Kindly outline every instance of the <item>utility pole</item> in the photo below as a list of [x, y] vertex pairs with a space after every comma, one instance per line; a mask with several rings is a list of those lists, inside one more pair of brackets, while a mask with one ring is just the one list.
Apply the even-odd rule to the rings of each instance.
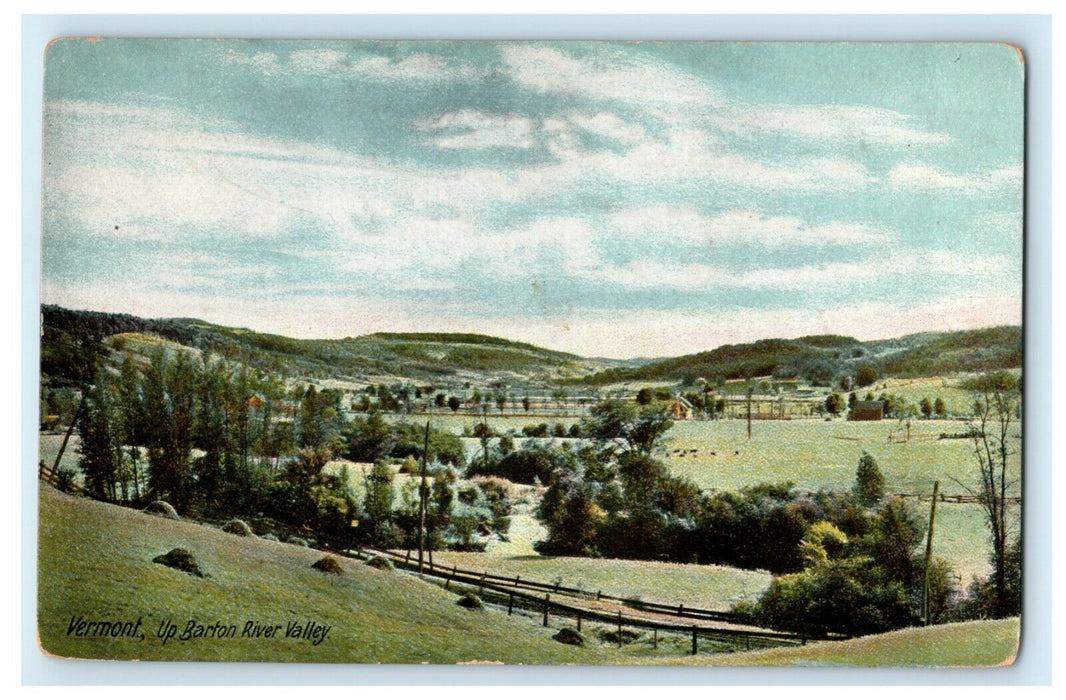
[[52, 470], [57, 475], [59, 470], [59, 465], [64, 453], [71, 435], [75, 428], [85, 402], [88, 389], [83, 386], [82, 394], [73, 417], [69, 425], [54, 462]]
[[749, 441], [752, 436], [752, 401], [753, 387], [749, 387], [747, 394], [747, 435]]
[[425, 429], [423, 454], [422, 454], [421, 477], [419, 492], [420, 497], [419, 516], [418, 549], [418, 568], [420, 577], [423, 572], [423, 558], [425, 543], [425, 525], [428, 497], [427, 474], [428, 442], [430, 423], [427, 421]]
[[939, 495], [939, 479], [934, 484], [929, 524], [927, 535], [927, 543], [925, 557], [925, 570], [923, 600], [923, 616], [925, 625], [929, 625], [931, 616], [930, 605], [930, 572], [932, 560], [932, 547], [934, 531], [937, 503]]

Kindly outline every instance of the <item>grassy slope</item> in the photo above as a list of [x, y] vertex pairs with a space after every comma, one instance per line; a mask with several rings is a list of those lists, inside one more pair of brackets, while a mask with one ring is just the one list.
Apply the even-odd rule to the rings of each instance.
[[[806, 646], [722, 655], [686, 662], [697, 665], [742, 666], [867, 666], [990, 667], [1012, 663], [1017, 652], [1020, 628], [1019, 618], [1002, 620], [969, 622], [921, 628], [913, 628], [841, 642], [817, 643]], [[684, 660], [674, 660], [674, 664], [685, 664]]]
[[[510, 663], [613, 664], [625, 660], [610, 649], [569, 647], [550, 640], [550, 631], [494, 611], [471, 612], [455, 605], [455, 595], [402, 574], [375, 570], [353, 560], [344, 560], [345, 575], [336, 578], [311, 570], [309, 565], [321, 555], [313, 550], [255, 539], [245, 539], [191, 523], [170, 521], [91, 501], [65, 496], [47, 487], [40, 488], [39, 635], [44, 650], [57, 656], [118, 659], [310, 661], [318, 662], [443, 663], [488, 660]], [[191, 618], [207, 625], [218, 620], [242, 625], [248, 619], [276, 622], [313, 619], [333, 627], [328, 639], [317, 648], [304, 641], [242, 639], [171, 641], [164, 647], [154, 635], [161, 622], [169, 617], [181, 626]], [[71, 615], [83, 615], [89, 619], [145, 619], [146, 641], [77, 638], [66, 635]], [[212, 578], [202, 580], [151, 562], [152, 558], [178, 545], [191, 549]]]

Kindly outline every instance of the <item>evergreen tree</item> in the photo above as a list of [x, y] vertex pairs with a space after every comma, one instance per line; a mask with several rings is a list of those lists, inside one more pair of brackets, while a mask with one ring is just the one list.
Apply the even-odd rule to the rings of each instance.
[[[308, 386], [302, 398], [300, 417], [300, 447], [314, 447], [320, 443], [320, 431], [318, 421], [318, 409], [317, 390], [313, 384]], [[386, 390], [382, 386], [380, 390]]]
[[859, 461], [856, 474], [856, 482], [853, 491], [860, 504], [867, 507], [876, 506], [884, 496], [884, 478], [874, 457], [864, 450]]

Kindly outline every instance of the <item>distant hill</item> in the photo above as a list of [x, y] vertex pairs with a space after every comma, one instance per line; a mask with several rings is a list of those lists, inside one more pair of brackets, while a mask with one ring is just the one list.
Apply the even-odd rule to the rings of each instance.
[[773, 375], [782, 378], [796, 378], [818, 384], [828, 384], [841, 374], [852, 374], [861, 364], [873, 367], [880, 376], [911, 377], [1017, 368], [1022, 365], [1022, 336], [1020, 326], [1006, 326], [971, 331], [922, 333], [894, 339], [865, 342], [847, 336], [829, 335], [807, 336], [794, 339], [767, 339], [745, 344], [725, 345], [710, 351], [650, 362], [637, 367], [612, 368], [577, 381], [591, 386], [635, 381], [692, 383], [698, 378], [716, 381]]
[[116, 335], [136, 333], [157, 336], [179, 344], [256, 366], [265, 371], [321, 377], [340, 377], [362, 380], [384, 376], [418, 380], [470, 377], [475, 380], [485, 380], [491, 374], [510, 373], [547, 382], [593, 372], [611, 366], [610, 361], [586, 359], [573, 355], [494, 337], [470, 334], [404, 333], [378, 333], [354, 338], [332, 339], [299, 339], [213, 324], [193, 318], [145, 319], [129, 315], [71, 310], [45, 304], [42, 308], [42, 369], [45, 374], [63, 376], [76, 369], [77, 357], [72, 349]]
[[765, 339], [750, 343], [726, 345], [708, 351], [666, 359], [620, 361], [588, 358], [495, 337], [463, 333], [376, 333], [352, 339], [300, 339], [213, 324], [188, 318], [145, 319], [130, 315], [80, 311], [42, 305], [42, 373], [54, 379], [76, 381], [85, 365], [81, 354], [95, 342], [125, 333], [155, 336], [177, 344], [249, 364], [270, 373], [371, 382], [383, 377], [428, 382], [487, 384], [499, 377], [507, 377], [509, 386], [522, 383], [597, 386], [627, 382], [693, 383], [698, 377], [713, 382], [771, 375], [829, 386], [841, 375], [853, 375], [859, 366], [872, 366], [879, 376], [912, 377], [1018, 368], [1022, 363], [1022, 328], [1007, 326], [970, 331], [921, 333], [887, 340], [865, 341], [842, 335], [816, 335], [790, 339]]

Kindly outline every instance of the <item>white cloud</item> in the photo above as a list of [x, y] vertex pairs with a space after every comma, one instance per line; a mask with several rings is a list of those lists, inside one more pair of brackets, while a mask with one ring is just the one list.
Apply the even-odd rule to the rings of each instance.
[[675, 103], [716, 103], [717, 95], [709, 85], [651, 59], [611, 52], [605, 49], [595, 56], [578, 59], [567, 53], [551, 47], [519, 43], [502, 45], [501, 54], [512, 78], [517, 82], [539, 92], [577, 95], [592, 99], [614, 99], [652, 104]]
[[1023, 166], [1008, 166], [980, 173], [964, 174], [951, 174], [927, 163], [898, 164], [888, 175], [889, 184], [898, 189], [929, 191], [955, 190], [969, 194], [984, 194], [1011, 189], [1016, 190], [1020, 198], [1023, 175]]
[[365, 56], [351, 60], [347, 52], [334, 49], [310, 49], [293, 51], [286, 60], [271, 52], [260, 52], [250, 56], [231, 49], [222, 55], [222, 62], [250, 67], [268, 76], [289, 75], [327, 77], [355, 76], [374, 80], [428, 82], [467, 80], [477, 77], [482, 72], [470, 63], [450, 60], [436, 55], [421, 53], [410, 54], [401, 58], [391, 58], [384, 56]]
[[481, 149], [497, 147], [527, 149], [533, 146], [532, 132], [534, 127], [531, 119], [517, 115], [498, 115], [468, 109], [443, 114], [435, 118], [422, 120], [416, 123], [418, 129], [430, 132], [439, 132], [430, 141], [439, 148], [458, 149]]
[[638, 236], [650, 235], [665, 236], [693, 243], [720, 244], [753, 244], [769, 248], [781, 248], [814, 246], [877, 245], [896, 239], [895, 233], [871, 225], [836, 222], [819, 225], [808, 225], [797, 217], [769, 216], [753, 211], [726, 211], [714, 217], [706, 217], [691, 207], [681, 206], [656, 205], [642, 208], [620, 211], [610, 217], [611, 224], [624, 234]]
[[710, 122], [722, 129], [736, 133], [749, 133], [763, 131], [778, 131], [812, 139], [844, 141], [852, 143], [876, 143], [894, 145], [942, 145], [954, 140], [950, 135], [917, 129], [911, 126], [912, 118], [895, 111], [865, 106], [849, 105], [734, 105], [710, 114]]
[[568, 120], [578, 127], [593, 134], [613, 139], [623, 144], [630, 144], [638, 142], [645, 138], [645, 131], [640, 125], [628, 123], [622, 120], [615, 115], [605, 112], [600, 112], [593, 115], [578, 113], [573, 113], [568, 116]]

